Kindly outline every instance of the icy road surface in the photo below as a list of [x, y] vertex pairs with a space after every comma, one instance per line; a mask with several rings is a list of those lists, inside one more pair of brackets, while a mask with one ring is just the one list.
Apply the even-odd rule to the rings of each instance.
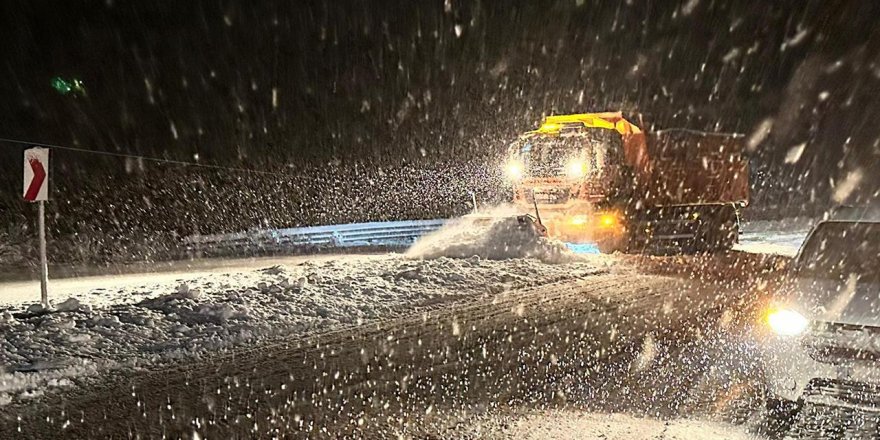
[[[313, 262], [199, 279], [181, 288], [173, 282], [139, 302], [85, 309], [83, 305], [45, 315], [5, 314], [3, 362], [18, 369], [4, 376], [5, 406], [0, 415], [0, 438], [115, 437], [137, 435], [147, 439], [164, 435], [209, 438], [276, 436], [335, 438], [343, 434], [371, 438], [431, 435], [440, 438], [462, 438], [461, 421], [475, 417], [492, 419], [491, 432], [502, 437], [517, 417], [508, 415], [509, 409], [555, 407], [592, 401], [616, 403], [609, 412], [670, 420], [703, 415], [693, 409], [707, 406], [691, 398], [709, 367], [701, 355], [681, 364], [694, 368], [673, 371], [664, 363], [669, 347], [689, 341], [705, 341], [705, 329], [730, 327], [753, 297], [751, 277], [771, 274], [762, 258], [733, 254], [713, 263], [686, 258], [609, 257], [550, 265], [530, 258], [495, 261], [464, 259], [407, 260], [399, 256], [365, 259], [356, 264], [347, 259]], [[65, 358], [93, 368], [90, 376], [50, 362]], [[689, 378], [673, 387], [655, 385], [655, 377]], [[706, 267], [729, 272], [716, 277]], [[749, 400], [748, 393], [738, 393], [738, 400]]]

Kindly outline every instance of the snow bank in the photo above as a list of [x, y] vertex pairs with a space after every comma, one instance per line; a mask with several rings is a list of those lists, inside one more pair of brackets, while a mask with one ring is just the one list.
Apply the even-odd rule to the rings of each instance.
[[80, 294], [59, 304], [52, 310], [28, 310], [25, 305], [0, 309], [0, 333], [6, 336], [0, 342], [0, 404], [36, 397], [47, 386], [72, 386], [108, 370], [139, 368], [221, 352], [229, 348], [295, 335], [302, 336], [377, 319], [412, 313], [415, 307], [434, 307], [467, 297], [497, 294], [510, 289], [591, 275], [600, 271], [596, 265], [582, 261], [565, 264], [545, 264], [535, 260], [490, 261], [475, 256], [459, 259], [440, 257], [429, 260], [414, 260], [400, 256], [362, 257], [352, 256], [329, 260], [309, 261], [295, 266], [275, 266], [264, 269], [197, 277], [159, 284], [147, 289], [143, 286], [114, 289], [102, 288]]
[[502, 260], [518, 258], [535, 258], [546, 263], [559, 263], [576, 261], [580, 258], [568, 249], [562, 242], [538, 236], [529, 228], [522, 225], [516, 217], [520, 213], [511, 207], [500, 207], [483, 214], [468, 215], [451, 221], [435, 232], [419, 239], [406, 253], [410, 258], [432, 259], [441, 257], [464, 258], [475, 256], [492, 260]]

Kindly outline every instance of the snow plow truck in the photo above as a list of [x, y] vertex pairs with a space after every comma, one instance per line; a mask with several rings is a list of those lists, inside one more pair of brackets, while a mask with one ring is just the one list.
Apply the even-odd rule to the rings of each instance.
[[744, 140], [741, 135], [673, 129], [647, 133], [617, 112], [547, 116], [539, 128], [525, 133], [508, 147], [508, 160], [505, 166], [506, 175], [512, 185], [514, 203], [526, 212], [537, 211], [539, 221], [551, 237], [571, 242], [595, 243], [602, 252], [620, 251], [665, 253], [718, 251], [731, 248], [739, 239], [740, 211], [748, 202], [748, 163], [743, 153]]

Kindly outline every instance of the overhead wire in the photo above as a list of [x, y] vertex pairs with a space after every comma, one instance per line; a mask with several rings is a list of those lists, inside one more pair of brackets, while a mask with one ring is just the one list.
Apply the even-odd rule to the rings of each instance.
[[42, 147], [75, 152], [141, 160], [153, 162], [170, 164], [184, 166], [189, 166], [230, 171], [281, 176], [290, 176], [290, 174], [261, 170], [257, 170], [249, 168], [231, 167], [220, 165], [161, 158], [100, 150], [46, 143], [20, 140], [0, 137], [0, 142], [22, 145], [27, 146]]

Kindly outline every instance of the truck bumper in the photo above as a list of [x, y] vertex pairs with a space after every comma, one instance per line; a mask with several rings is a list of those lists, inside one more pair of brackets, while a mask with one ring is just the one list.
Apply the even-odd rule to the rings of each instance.
[[548, 229], [549, 236], [563, 241], [577, 243], [596, 243], [602, 252], [608, 252], [624, 249], [628, 243], [628, 231], [624, 219], [616, 213], [602, 211], [589, 214], [561, 214], [551, 215], [542, 220]]

